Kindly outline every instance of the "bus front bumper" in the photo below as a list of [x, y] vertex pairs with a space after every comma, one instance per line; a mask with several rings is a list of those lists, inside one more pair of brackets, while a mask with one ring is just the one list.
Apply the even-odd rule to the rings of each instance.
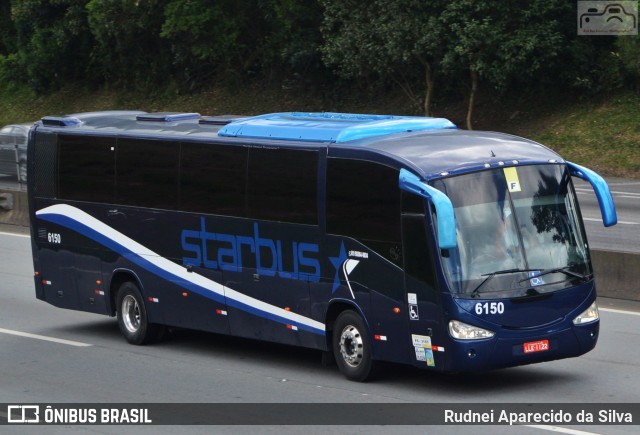
[[579, 325], [572, 325], [559, 330], [547, 331], [542, 330], [530, 331], [526, 334], [518, 333], [514, 331], [500, 331], [490, 339], [471, 341], [456, 340], [452, 339], [451, 352], [448, 356], [448, 371], [461, 372], [472, 372], [524, 365], [578, 356], [587, 353], [595, 347], [599, 332], [599, 320], [587, 324]]

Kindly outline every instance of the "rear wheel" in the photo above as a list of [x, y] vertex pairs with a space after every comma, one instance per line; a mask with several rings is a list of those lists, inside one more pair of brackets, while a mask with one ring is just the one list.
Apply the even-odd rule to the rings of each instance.
[[337, 365], [344, 376], [351, 380], [362, 382], [368, 380], [373, 376], [375, 365], [371, 353], [371, 344], [368, 332], [363, 320], [357, 313], [351, 310], [348, 310], [341, 313], [336, 320], [334, 326], [332, 339], [333, 343], [333, 349]]
[[136, 285], [130, 282], [125, 282], [120, 286], [117, 296], [117, 319], [120, 330], [129, 343], [139, 345], [150, 343], [158, 340], [164, 329], [162, 326], [149, 323], [144, 302], [139, 289]]

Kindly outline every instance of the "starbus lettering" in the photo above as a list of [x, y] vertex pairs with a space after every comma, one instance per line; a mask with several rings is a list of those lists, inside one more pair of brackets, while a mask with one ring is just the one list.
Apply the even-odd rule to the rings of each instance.
[[201, 231], [184, 229], [181, 234], [181, 242], [184, 253], [183, 260], [183, 265], [187, 266], [204, 267], [209, 269], [236, 272], [241, 272], [248, 265], [254, 265], [258, 274], [266, 276], [277, 276], [288, 279], [316, 282], [320, 281], [320, 262], [318, 258], [319, 250], [318, 244], [293, 241], [285, 242], [260, 236], [260, 231], [258, 223], [253, 223], [253, 235], [245, 236], [211, 232], [207, 231], [205, 219], [201, 218]]

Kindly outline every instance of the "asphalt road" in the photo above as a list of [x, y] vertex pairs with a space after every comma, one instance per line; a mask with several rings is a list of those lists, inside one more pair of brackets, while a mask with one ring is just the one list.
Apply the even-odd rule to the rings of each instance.
[[603, 226], [599, 207], [591, 186], [587, 183], [573, 178], [588, 237], [591, 248], [612, 251], [633, 252], [640, 253], [640, 180], [629, 180], [612, 178], [607, 180], [614, 199], [618, 216], [618, 224], [612, 227], [607, 228]]
[[[612, 300], [601, 300], [601, 335], [597, 348], [583, 357], [473, 375], [440, 375], [402, 366], [389, 366], [381, 380], [365, 384], [346, 381], [334, 366], [321, 366], [319, 352], [189, 331], [178, 332], [168, 341], [144, 347], [128, 345], [120, 335], [115, 319], [91, 314], [59, 309], [35, 299], [28, 236], [0, 234], [0, 403], [116, 403], [125, 402], [212, 403], [322, 402], [359, 403], [456, 402], [477, 403], [557, 403], [623, 403], [640, 401], [638, 369], [640, 354], [640, 303], [614, 307]], [[70, 431], [106, 433], [120, 433], [135, 429], [136, 433], [318, 433], [430, 433], [511, 433], [540, 434], [544, 431], [577, 430], [581, 433], [624, 434], [634, 428], [622, 426], [511, 427], [505, 426], [426, 427], [342, 426], [321, 427], [227, 426], [181, 428], [176, 426], [136, 428], [117, 426], [77, 426], [35, 427], [13, 426], [8, 428], [10, 433], [66, 433]]]

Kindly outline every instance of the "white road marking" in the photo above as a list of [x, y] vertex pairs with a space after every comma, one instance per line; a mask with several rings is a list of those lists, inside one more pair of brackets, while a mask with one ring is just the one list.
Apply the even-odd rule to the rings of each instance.
[[26, 235], [13, 233], [5, 232], [0, 232], [0, 235], [7, 236], [11, 236], [25, 238], [30, 238], [30, 235]]
[[628, 182], [630, 181], [626, 181], [622, 182], [608, 182], [607, 184], [610, 186], [620, 186], [639, 185], [640, 183], [640, 181]]
[[608, 308], [603, 308], [599, 306], [598, 307], [599, 311], [612, 312], [612, 313], [623, 314], [631, 315], [640, 316], [640, 312], [629, 311], [616, 309]]
[[600, 435], [599, 433], [589, 432], [579, 430], [560, 427], [547, 425], [522, 425], [524, 426], [542, 430], [575, 435]]
[[0, 333], [17, 336], [24, 337], [46, 341], [62, 344], [78, 347], [89, 347], [94, 345], [85, 343], [68, 340], [51, 337], [34, 334], [18, 331], [0, 328]]
[[[611, 191], [612, 194], [621, 195], [629, 195], [629, 197], [636, 198], [640, 198], [640, 193], [633, 192], [617, 191]], [[586, 194], [591, 194], [595, 195], [594, 191], [592, 189], [584, 188], [575, 188], [576, 192]]]
[[[622, 221], [617, 221], [618, 224], [635, 225], [640, 225], [640, 223], [636, 222]], [[602, 222], [602, 219], [596, 218], [591, 218], [583, 217], [583, 220], [586, 221]]]

